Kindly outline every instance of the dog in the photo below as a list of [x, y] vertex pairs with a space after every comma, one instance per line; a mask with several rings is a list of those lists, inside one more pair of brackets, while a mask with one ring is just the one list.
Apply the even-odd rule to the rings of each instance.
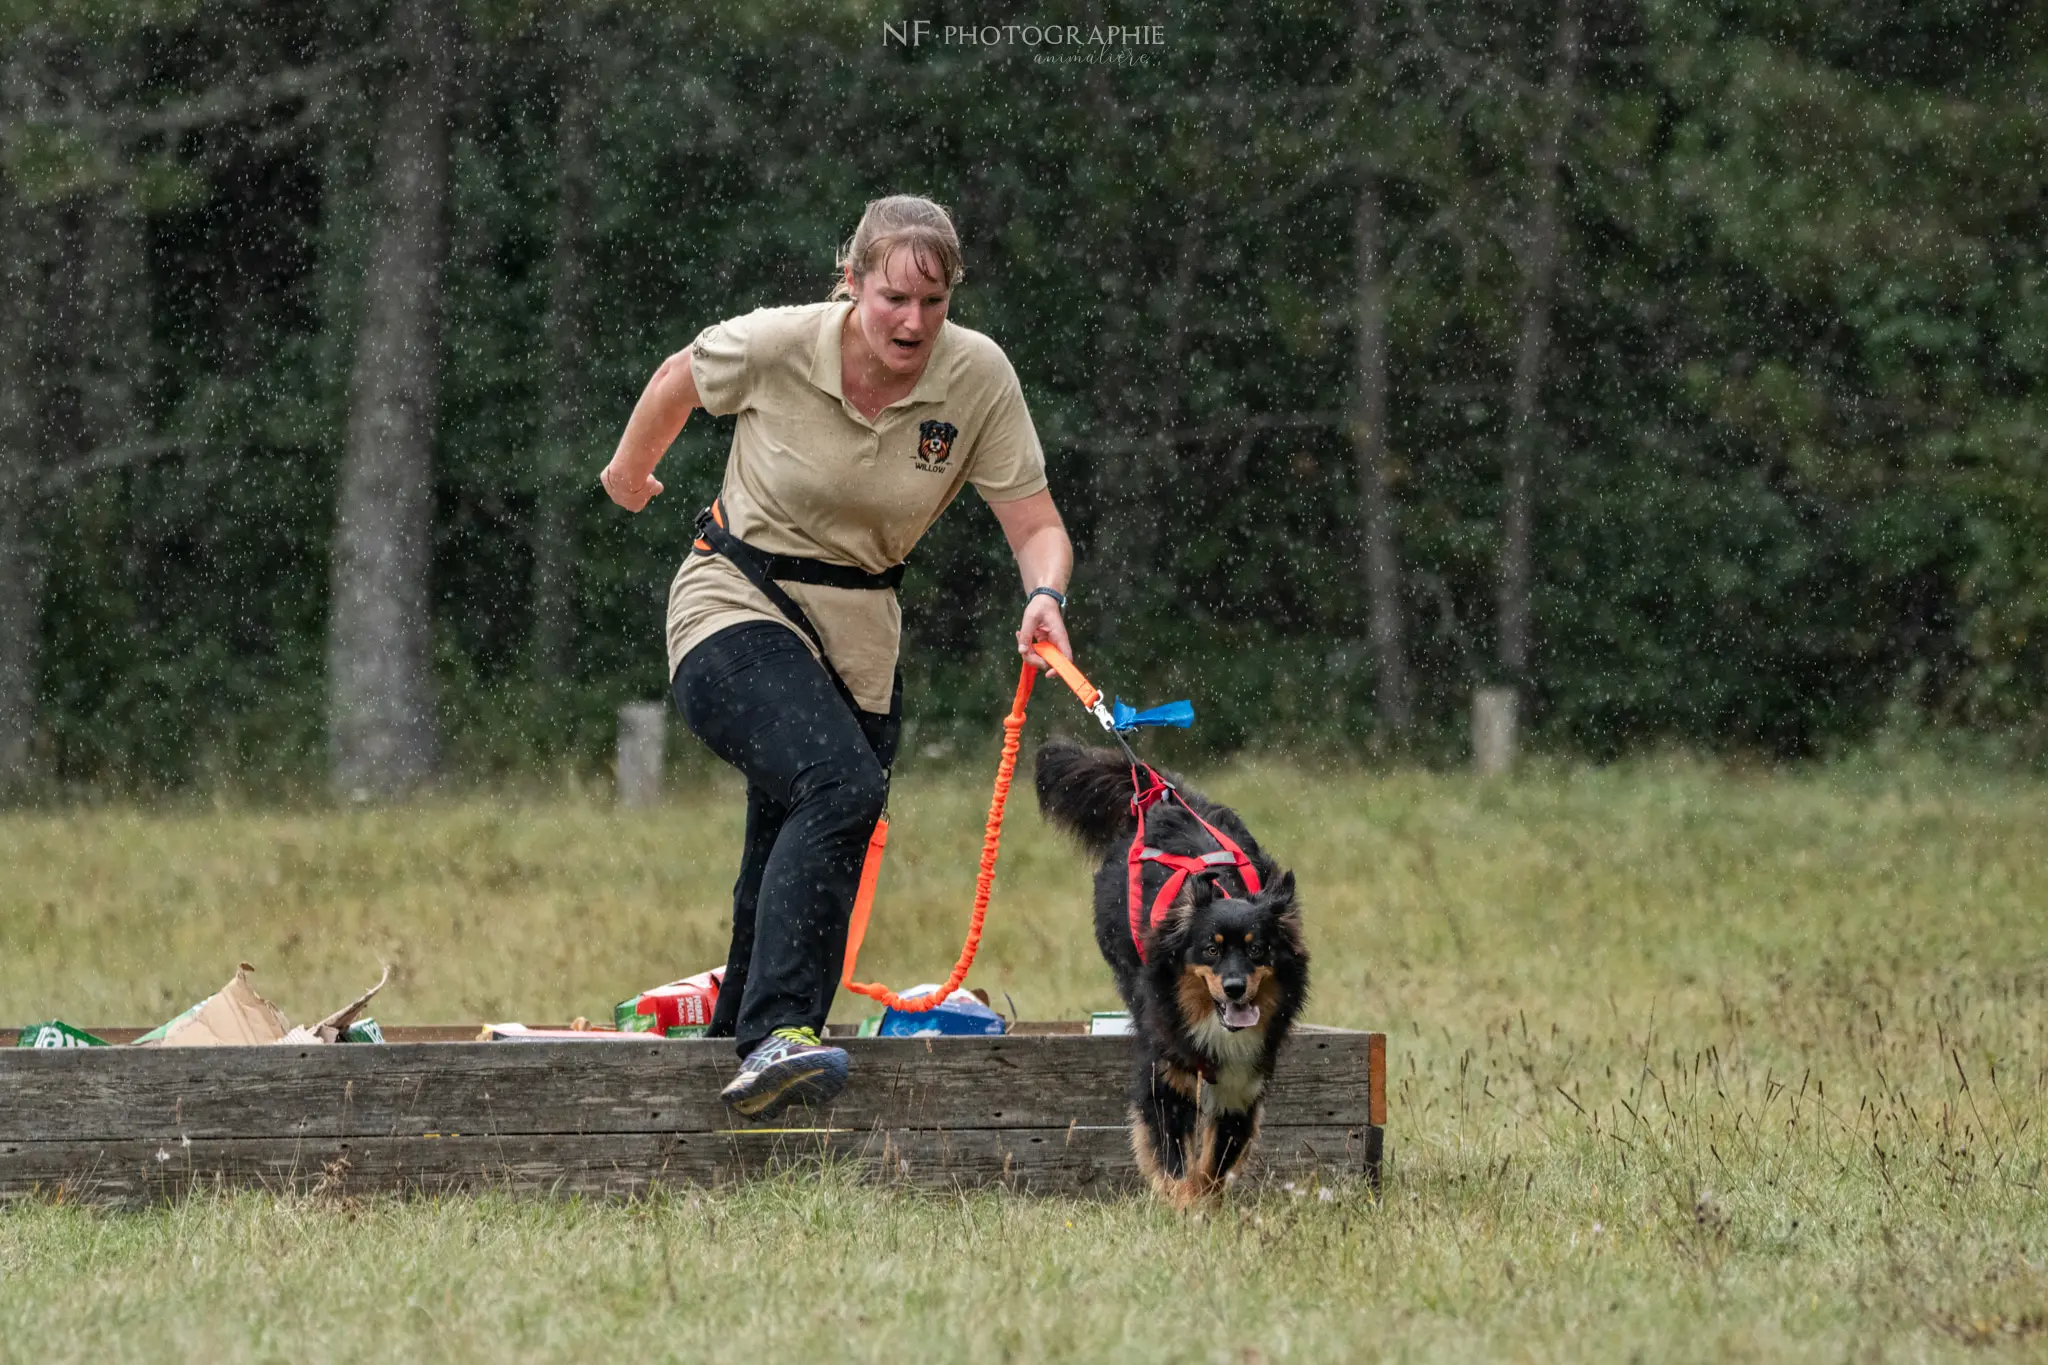
[[[1142, 861], [1137, 882], [1139, 909], [1134, 915], [1130, 849], [1140, 823], [1134, 811], [1134, 772], [1124, 754], [1054, 739], [1039, 749], [1035, 783], [1042, 815], [1101, 860], [1093, 885], [1096, 939], [1134, 1022], [1136, 1071], [1132, 1091], [1132, 1146], [1139, 1168], [1157, 1192], [1183, 1208], [1212, 1199], [1257, 1135], [1263, 1093], [1286, 1037], [1308, 998], [1308, 965], [1293, 877], [1262, 850], [1234, 811], [1159, 773], [1171, 789], [1144, 809], [1143, 846], [1171, 855], [1218, 858], [1213, 868], [1187, 874], [1156, 924], [1150, 912], [1175, 871], [1166, 861]], [[1219, 832], [1243, 854], [1222, 862]], [[1149, 784], [1156, 774], [1141, 767], [1135, 777]]]

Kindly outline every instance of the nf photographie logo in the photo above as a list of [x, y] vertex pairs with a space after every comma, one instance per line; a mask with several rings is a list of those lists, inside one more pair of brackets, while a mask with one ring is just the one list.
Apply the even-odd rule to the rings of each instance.
[[1018, 47], [1033, 49], [1056, 48], [1073, 51], [1103, 53], [1158, 48], [1165, 44], [1166, 25], [1064, 25], [1020, 23], [976, 25], [970, 24], [939, 24], [917, 19], [881, 24], [884, 46], [921, 47], [926, 45], [987, 48]]

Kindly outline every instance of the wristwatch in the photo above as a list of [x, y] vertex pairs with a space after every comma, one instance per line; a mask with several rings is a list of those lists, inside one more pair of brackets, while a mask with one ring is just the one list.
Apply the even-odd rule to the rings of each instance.
[[1040, 586], [1033, 589], [1026, 595], [1027, 606], [1031, 600], [1042, 595], [1052, 597], [1063, 614], [1067, 605], [1067, 596], [1055, 588], [1048, 586]]

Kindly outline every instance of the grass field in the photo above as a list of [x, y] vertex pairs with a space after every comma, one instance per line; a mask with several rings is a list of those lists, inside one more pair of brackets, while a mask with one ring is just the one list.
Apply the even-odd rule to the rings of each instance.
[[[399, 1202], [213, 1197], [142, 1216], [38, 1205], [0, 1211], [0, 1359], [866, 1360], [1849, 1359], [2048, 1358], [2048, 1139], [2048, 784], [1939, 768], [1750, 773], [1673, 760], [1480, 784], [1460, 776], [1329, 772], [1248, 762], [1206, 775], [1300, 875], [1316, 975], [1312, 1019], [1391, 1033], [1390, 1178], [1381, 1200], [1359, 1188], [1235, 1197], [1210, 1217], [1180, 1218], [1139, 1199], [1088, 1203], [869, 1190], [840, 1170], [612, 1207], [489, 1199]], [[389, 813], [97, 812], [0, 816], [0, 1021], [158, 1022], [253, 960], [257, 984], [297, 1020], [319, 1015], [396, 965], [376, 1015], [389, 1023], [598, 1015], [628, 990], [718, 961], [738, 826], [737, 791], [716, 781], [652, 814], [620, 816], [595, 799], [449, 800]], [[1113, 1001], [1088, 935], [1082, 868], [1025, 804], [1016, 810], [977, 981], [1028, 1017], [1068, 1017]], [[985, 794], [978, 778], [917, 774], [901, 783], [884, 896], [863, 964], [898, 986], [942, 972], [959, 945]]]

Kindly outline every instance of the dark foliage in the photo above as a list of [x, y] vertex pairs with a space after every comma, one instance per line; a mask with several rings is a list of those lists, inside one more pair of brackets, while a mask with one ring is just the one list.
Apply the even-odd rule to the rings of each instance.
[[[436, 481], [437, 664], [453, 760], [476, 772], [601, 759], [618, 701], [662, 694], [661, 606], [693, 512], [715, 488], [728, 427], [699, 415], [661, 469], [668, 495], [631, 520], [604, 503], [594, 481], [647, 374], [705, 323], [758, 305], [823, 297], [834, 251], [871, 195], [923, 191], [956, 208], [970, 258], [954, 316], [1001, 341], [1021, 373], [1081, 557], [1071, 622], [1093, 672], [1132, 698], [1194, 697], [1201, 745], [1369, 743], [1376, 722], [1349, 422], [1356, 298], [1349, 225], [1363, 167], [1379, 175], [1388, 217], [1391, 454], [1424, 753], [1452, 751], [1471, 687], [1494, 675], [1494, 591], [1519, 275], [1554, 5], [1380, 6], [1374, 54], [1353, 54], [1354, 4], [1132, 8], [1062, 0], [975, 22], [1166, 24], [1165, 43], [1130, 65], [1049, 63], [1060, 49], [885, 42], [894, 10], [776, 4], [505, 6], [478, 0], [464, 11]], [[2048, 740], [2048, 484], [2041, 469], [2048, 305], [2036, 74], [2048, 35], [2025, 4], [1758, 4], [1593, 4], [1563, 152], [1565, 227], [1537, 468], [1533, 679], [1537, 741], [1596, 756], [1667, 741], [1812, 755], [1906, 716], [1986, 732], [2034, 753]], [[0, 494], [27, 508], [41, 575], [37, 754], [64, 783], [156, 786], [318, 771], [327, 557], [368, 212], [382, 4], [146, 3], [9, 19], [0, 192], [34, 317]], [[1006, 696], [1015, 580], [991, 516], [966, 498], [920, 547], [905, 593], [911, 716], [926, 726], [993, 717]], [[548, 498], [565, 498], [574, 572], [566, 680], [536, 664], [536, 535]], [[562, 235], [566, 90], [588, 88], [590, 220]], [[566, 374], [546, 329], [560, 251], [582, 251], [584, 357]], [[89, 285], [133, 305], [82, 325], [64, 301]], [[567, 439], [572, 489], [544, 448]]]

